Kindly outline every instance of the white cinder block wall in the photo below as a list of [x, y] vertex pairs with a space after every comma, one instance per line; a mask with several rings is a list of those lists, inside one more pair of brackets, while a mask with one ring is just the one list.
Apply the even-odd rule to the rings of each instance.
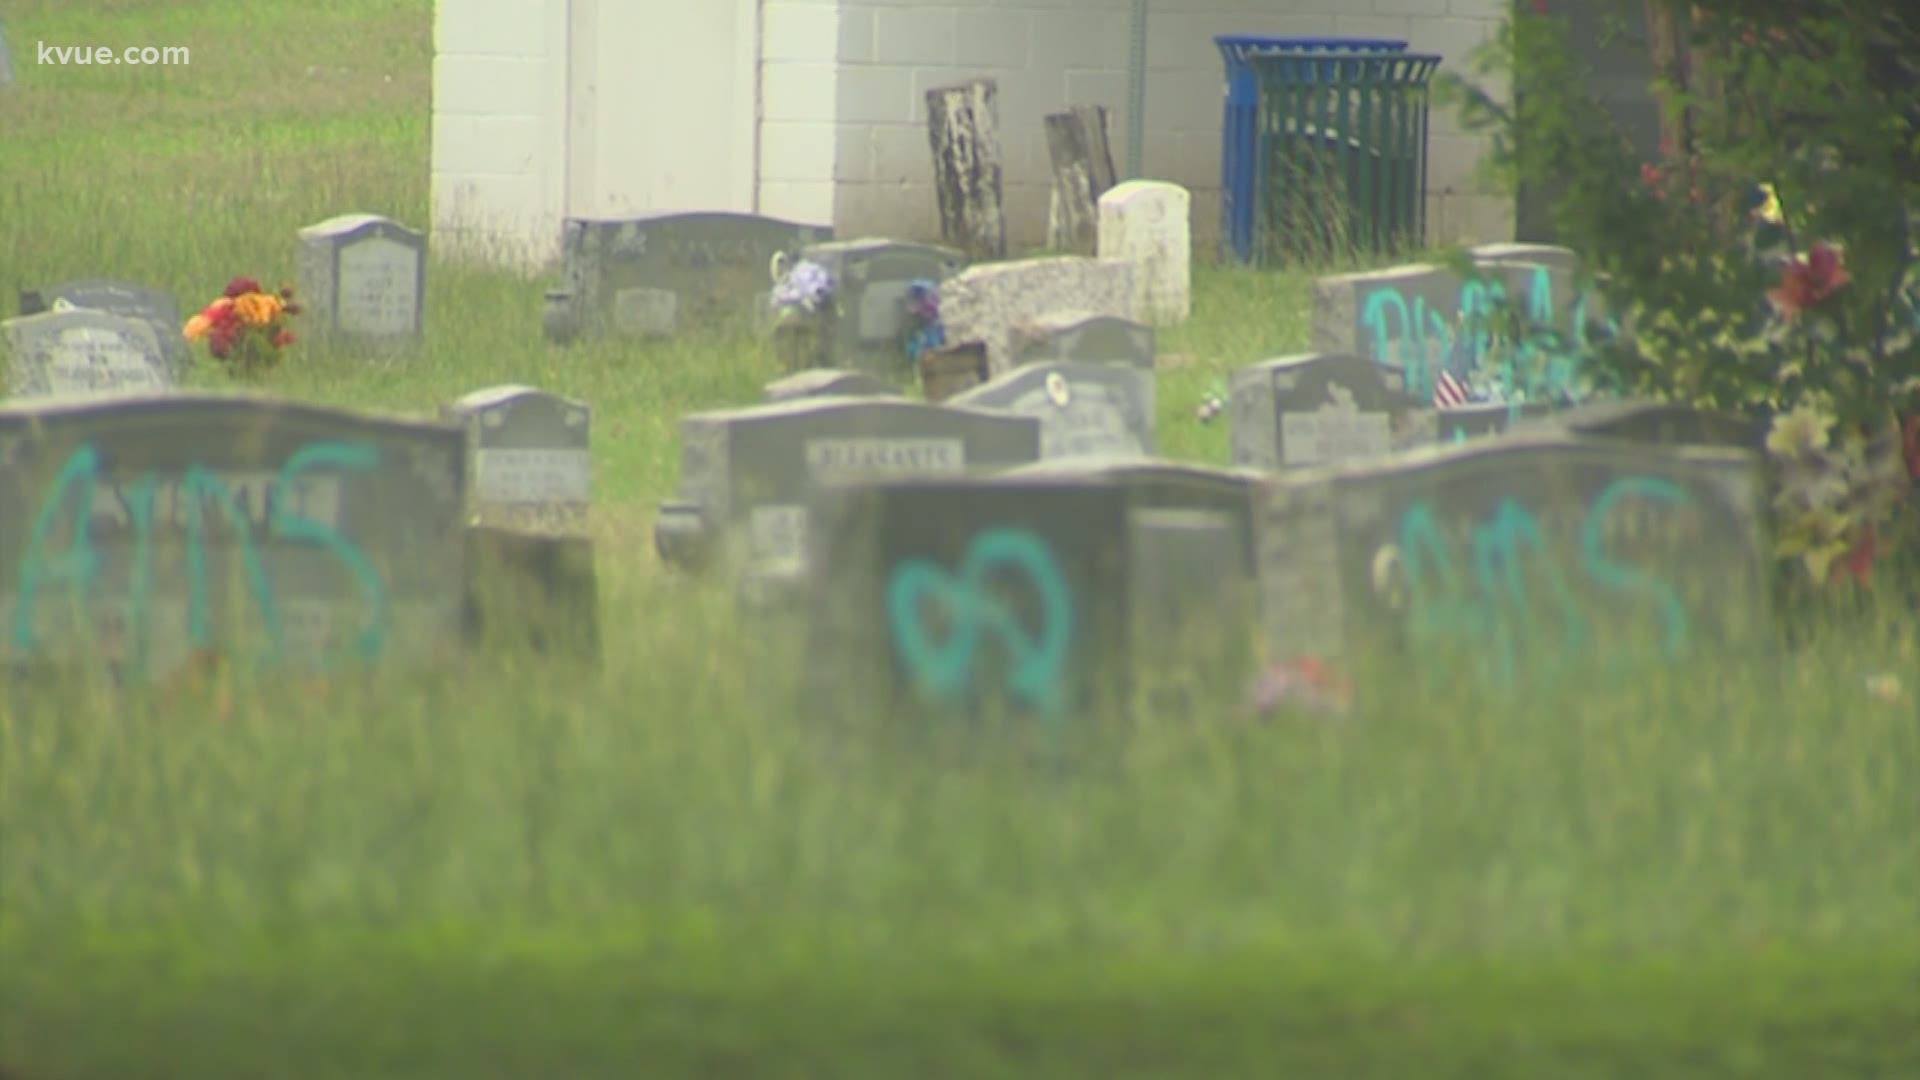
[[436, 4], [431, 183], [433, 242], [438, 252], [465, 252], [500, 262], [546, 259], [557, 251], [566, 202], [567, 5], [524, 0], [462, 0]]
[[[1124, 175], [1127, 159], [1127, 77], [1131, 0], [838, 0], [768, 0], [764, 28], [763, 212], [789, 207], [824, 208], [817, 184], [795, 178], [819, 173], [817, 134], [834, 124], [832, 219], [841, 235], [881, 234], [928, 240], [938, 235], [923, 98], [927, 89], [985, 75], [998, 81], [1010, 243], [1018, 249], [1043, 243], [1051, 173], [1041, 118], [1070, 104], [1108, 105], [1115, 163]], [[1213, 251], [1218, 232], [1223, 64], [1213, 37], [1225, 33], [1408, 39], [1412, 51], [1442, 54], [1444, 69], [1464, 70], [1469, 52], [1496, 31], [1506, 5], [1496, 0], [1150, 0], [1144, 170], [1149, 178], [1172, 180], [1192, 189], [1198, 250]], [[1510, 199], [1481, 193], [1473, 174], [1483, 143], [1461, 133], [1449, 111], [1434, 110], [1429, 173], [1429, 238], [1435, 241], [1511, 239], [1514, 215]], [[832, 73], [819, 69], [830, 35], [839, 63]], [[826, 118], [820, 97], [834, 95], [832, 119]]]

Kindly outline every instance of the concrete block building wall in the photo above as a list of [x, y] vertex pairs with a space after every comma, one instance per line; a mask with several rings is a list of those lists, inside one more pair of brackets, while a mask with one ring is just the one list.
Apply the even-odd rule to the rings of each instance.
[[431, 182], [434, 246], [444, 252], [463, 251], [503, 263], [547, 259], [557, 251], [566, 196], [567, 144], [567, 10], [564, 4], [528, 3], [523, 0], [463, 0], [456, 10], [436, 13]]
[[[841, 232], [931, 239], [937, 232], [924, 110], [925, 90], [983, 75], [998, 81], [1010, 244], [1037, 247], [1044, 240], [1050, 171], [1041, 118], [1070, 104], [1103, 103], [1110, 108], [1115, 162], [1125, 171], [1130, 0], [839, 0], [835, 27], [837, 55], [832, 215]], [[1152, 0], [1149, 19], [1144, 171], [1149, 178], [1173, 180], [1194, 191], [1194, 226], [1202, 250], [1211, 251], [1218, 230], [1223, 66], [1214, 36], [1225, 33], [1404, 38], [1413, 50], [1442, 54], [1445, 68], [1463, 70], [1471, 50], [1497, 31], [1505, 5], [1490, 0]], [[1434, 111], [1430, 146], [1429, 235], [1433, 241], [1510, 239], [1513, 226], [1512, 199], [1481, 192], [1473, 173], [1485, 144], [1463, 133], [1448, 111]], [[788, 183], [769, 169], [787, 152], [771, 118], [783, 105], [774, 74], [775, 50], [784, 50], [782, 9], [812, 9], [814, 24], [804, 37], [813, 49], [825, 43], [828, 0], [772, 0], [765, 25], [767, 130], [763, 133], [763, 195]], [[813, 108], [823, 90], [816, 78], [794, 96]]]

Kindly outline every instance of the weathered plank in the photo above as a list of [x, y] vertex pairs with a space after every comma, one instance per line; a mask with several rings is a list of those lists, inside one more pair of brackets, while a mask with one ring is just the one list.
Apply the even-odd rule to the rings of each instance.
[[943, 241], [979, 261], [1006, 258], [1001, 151], [998, 136], [997, 85], [993, 79], [976, 79], [960, 85], [930, 89], [926, 93], [929, 135]]
[[1075, 105], [1067, 111], [1046, 116], [1044, 121], [1053, 174], [1052, 196], [1049, 219], [1049, 248], [1058, 252], [1093, 255], [1097, 245], [1098, 199], [1118, 181], [1108, 142], [1108, 110], [1102, 105]]

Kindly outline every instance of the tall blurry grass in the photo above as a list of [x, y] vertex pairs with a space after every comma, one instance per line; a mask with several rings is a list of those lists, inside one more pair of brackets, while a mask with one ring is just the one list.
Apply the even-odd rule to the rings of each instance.
[[[913, 754], [864, 717], [871, 739], [826, 740], [790, 712], [787, 647], [713, 590], [660, 574], [648, 538], [653, 507], [676, 484], [678, 416], [752, 401], [779, 368], [765, 341], [723, 327], [665, 344], [544, 345], [537, 276], [431, 264], [425, 342], [396, 358], [296, 351], [272, 389], [302, 398], [427, 413], [458, 394], [498, 382], [532, 382], [595, 406], [595, 521], [607, 663], [598, 672], [489, 659], [437, 677], [390, 675], [361, 682], [184, 684], [131, 695], [81, 687], [51, 698], [14, 687], [0, 704], [0, 950], [0, 1056], [109, 1076], [112, 1054], [65, 1041], [89, 1009], [147, 1000], [102, 972], [98, 943], [157, 928], [256, 972], [299, 961], [258, 944], [294, 929], [480, 927], [496, 942], [533, 923], [598, 928], [544, 948], [597, 950], [647, 918], [727, 952], [727, 926], [827, 927], [882, 954], [942, 949], [1035, 959], [1108, 950], [1226, 959], [1273, 947], [1430, 961], [1786, 951], [1911, 963], [1920, 931], [1920, 733], [1913, 706], [1868, 697], [1869, 676], [1920, 673], [1911, 613], [1897, 613], [1765, 664], [1705, 657], [1634, 682], [1502, 700], [1373, 671], [1367, 708], [1342, 722], [1250, 723], [1236, 711], [1240, 686], [1202, 686], [1190, 712], [1140, 716], [1064, 770], [1037, 767], [1023, 745], [958, 761]], [[107, 274], [169, 288], [190, 311], [238, 274], [290, 281], [296, 228], [338, 213], [367, 210], [426, 224], [431, 8], [424, 0], [204, 4], [133, 0], [29, 0], [8, 5], [19, 82], [0, 97], [0, 286]], [[1224, 462], [1226, 431], [1192, 415], [1236, 365], [1305, 348], [1307, 277], [1201, 269], [1192, 322], [1163, 333], [1160, 440], [1169, 456]], [[39, 67], [35, 43], [190, 46], [191, 67]], [[145, 1035], [189, 1047], [212, 1020], [147, 1002]]]

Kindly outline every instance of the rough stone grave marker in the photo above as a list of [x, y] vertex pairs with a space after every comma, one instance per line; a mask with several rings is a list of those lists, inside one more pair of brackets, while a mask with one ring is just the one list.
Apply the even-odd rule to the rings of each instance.
[[190, 350], [183, 334], [184, 325], [176, 298], [164, 290], [108, 279], [87, 279], [64, 283], [36, 291], [21, 291], [20, 315], [31, 315], [49, 311], [61, 300], [74, 307], [142, 320], [150, 325], [177, 372], [183, 372], [191, 362]]
[[175, 364], [147, 321], [78, 308], [21, 317], [0, 323], [8, 356], [5, 387], [15, 397], [44, 397], [136, 391], [153, 393], [171, 388], [179, 377]]
[[[880, 715], [923, 707], [964, 710], [988, 703], [1004, 703], [1023, 715], [1056, 721], [1127, 701], [1143, 670], [1154, 664], [1189, 666], [1196, 660], [1180, 624], [1146, 616], [1167, 614], [1167, 580], [1231, 550], [1236, 537], [1221, 515], [1134, 508], [1127, 486], [1102, 476], [1005, 475], [874, 480], [822, 487], [811, 503], [820, 523], [819, 555], [810, 578], [809, 667], [837, 712], [858, 709]], [[1204, 645], [1244, 644], [1251, 634], [1220, 633]], [[1214, 610], [1215, 630], [1231, 629], [1229, 610]]]
[[795, 373], [770, 382], [764, 387], [765, 401], [776, 402], [808, 397], [829, 396], [862, 397], [867, 396], [899, 396], [899, 391], [894, 385], [865, 372], [834, 368], [815, 368]]
[[380, 417], [263, 397], [182, 393], [0, 405], [0, 627], [0, 661], [10, 666], [99, 662], [133, 673], [166, 674], [203, 649], [230, 653], [237, 660], [308, 670], [358, 662], [430, 662], [456, 655], [463, 641], [465, 434], [451, 423]]
[[1153, 372], [1128, 365], [1073, 362], [1050, 362], [1020, 366], [981, 385], [947, 399], [947, 405], [1010, 412], [1040, 420], [1041, 459], [1105, 455], [1151, 455], [1154, 451], [1155, 379]]
[[691, 414], [681, 420], [682, 467], [679, 499], [661, 506], [655, 541], [664, 561], [691, 569], [711, 561], [725, 549], [758, 573], [795, 575], [804, 569], [809, 551], [806, 497], [815, 483], [852, 476], [893, 475], [943, 475], [1003, 469], [1039, 459], [1040, 429], [1035, 418], [890, 398], [812, 397], [739, 409]]
[[1173, 183], [1135, 179], [1112, 187], [1099, 197], [1098, 257], [1127, 262], [1134, 267], [1134, 306], [1139, 318], [1156, 326], [1183, 323], [1191, 314], [1191, 195], [1185, 188]]
[[1312, 470], [1273, 478], [1256, 497], [1263, 615], [1270, 652], [1279, 659], [1405, 658], [1424, 676], [1451, 682], [1471, 674], [1510, 684], [1557, 676], [1579, 666], [1698, 656], [1703, 646], [1751, 644], [1766, 626], [1769, 549], [1762, 524], [1765, 500], [1759, 455], [1729, 448], [1661, 447], [1605, 440], [1515, 434], [1467, 445], [1426, 448], [1388, 461]]
[[305, 313], [301, 321], [309, 332], [320, 336], [342, 336], [366, 343], [397, 342], [416, 338], [422, 333], [426, 267], [426, 240], [423, 234], [376, 214], [345, 214], [299, 230], [298, 274]]
[[444, 407], [441, 415], [468, 431], [472, 503], [479, 522], [537, 531], [564, 532], [583, 528], [591, 500], [591, 408], [586, 404], [527, 386], [503, 385], [476, 391]]
[[1055, 312], [1081, 312], [1137, 320], [1134, 291], [1135, 268], [1128, 262], [1067, 256], [1041, 258], [973, 266], [948, 281], [942, 291], [942, 315], [949, 344], [980, 342], [986, 345], [989, 375], [1000, 375], [1016, 366], [1014, 346], [1015, 328]]
[[1156, 352], [1155, 333], [1151, 326], [1125, 318], [1082, 311], [1048, 313], [1014, 327], [1011, 339], [1013, 366], [1048, 361], [1073, 361], [1129, 364], [1149, 370], [1154, 369]]
[[831, 229], [748, 214], [699, 211], [619, 219], [570, 219], [563, 228], [564, 288], [554, 302], [571, 314], [550, 319], [549, 337], [665, 337], [695, 325], [756, 317], [766, 310], [776, 259], [831, 238]]
[[1232, 461], [1238, 466], [1269, 470], [1307, 466], [1381, 455], [1435, 441], [1437, 428], [1434, 411], [1392, 384], [1379, 366], [1351, 355], [1305, 354], [1266, 361], [1235, 371], [1230, 381]]
[[824, 312], [817, 342], [819, 351], [812, 366], [852, 368], [892, 382], [906, 382], [913, 374], [905, 346], [911, 326], [908, 305], [911, 286], [922, 280], [939, 286], [966, 266], [966, 257], [959, 251], [943, 247], [871, 238], [809, 246], [800, 256], [827, 269], [833, 284], [832, 302]]

